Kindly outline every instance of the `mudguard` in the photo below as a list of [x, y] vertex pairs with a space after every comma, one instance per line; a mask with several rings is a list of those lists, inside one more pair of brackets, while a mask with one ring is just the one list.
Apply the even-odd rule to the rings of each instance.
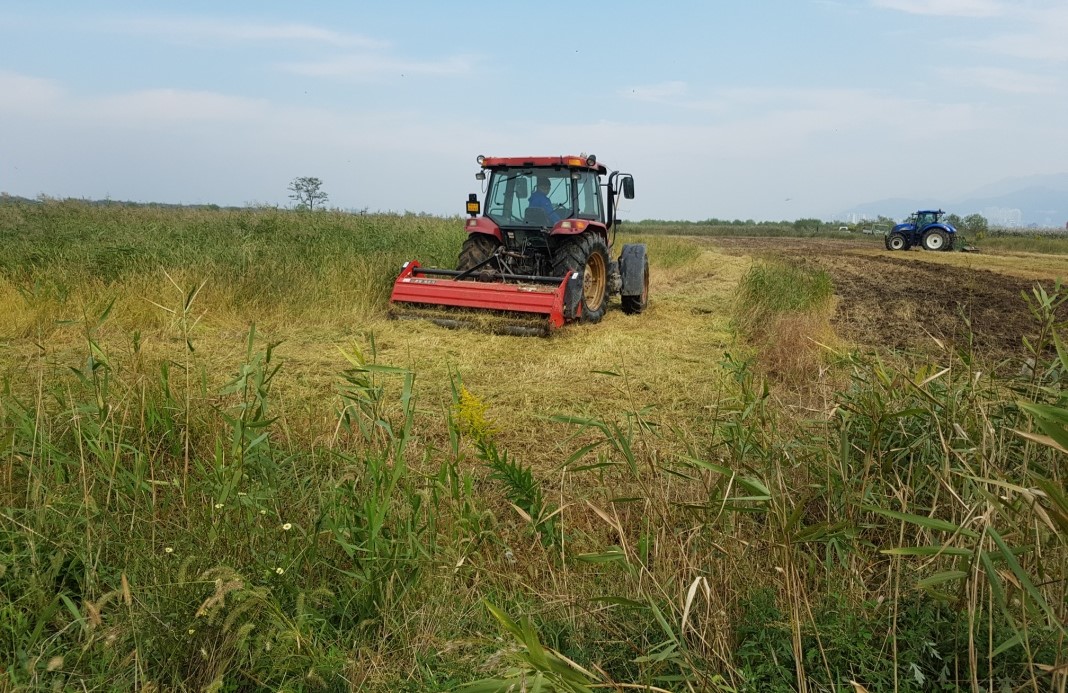
[[581, 276], [578, 272], [571, 272], [568, 276], [564, 289], [563, 304], [563, 315], [566, 321], [571, 321], [579, 319], [581, 315], [583, 284]]
[[622, 285], [620, 292], [621, 296], [640, 296], [644, 290], [644, 277], [648, 261], [646, 245], [641, 243], [624, 245], [621, 252], [619, 262]]

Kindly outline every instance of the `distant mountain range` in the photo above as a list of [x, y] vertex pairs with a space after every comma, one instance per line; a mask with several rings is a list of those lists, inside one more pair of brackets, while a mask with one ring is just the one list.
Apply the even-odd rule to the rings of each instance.
[[992, 226], [1021, 227], [1029, 226], [1063, 228], [1068, 221], [1068, 172], [1055, 174], [1010, 178], [976, 189], [962, 199], [891, 198], [857, 205], [841, 214], [842, 219], [882, 216], [900, 220], [917, 209], [941, 209], [962, 217], [976, 213], [984, 215]]

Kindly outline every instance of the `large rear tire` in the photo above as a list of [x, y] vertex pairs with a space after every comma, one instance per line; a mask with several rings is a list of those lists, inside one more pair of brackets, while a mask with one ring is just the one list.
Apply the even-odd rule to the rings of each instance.
[[501, 244], [492, 236], [481, 233], [470, 233], [464, 242], [458, 257], [457, 270], [463, 272], [473, 268], [490, 258]]
[[924, 249], [931, 251], [941, 251], [946, 249], [949, 244], [948, 234], [939, 229], [932, 229], [924, 234], [922, 241]]
[[586, 322], [597, 323], [603, 317], [608, 301], [607, 274], [609, 263], [608, 249], [603, 239], [593, 233], [585, 233], [562, 242], [555, 252], [553, 260], [554, 275], [562, 277], [571, 272], [579, 272], [582, 280], [581, 319]]

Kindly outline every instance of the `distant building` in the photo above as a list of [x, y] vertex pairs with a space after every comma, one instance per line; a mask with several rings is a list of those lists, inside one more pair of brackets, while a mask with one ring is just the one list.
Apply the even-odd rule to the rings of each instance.
[[1023, 225], [1022, 219], [1023, 217], [1022, 212], [1019, 208], [989, 207], [981, 211], [982, 216], [986, 218], [989, 224], [996, 227], [1016, 228]]

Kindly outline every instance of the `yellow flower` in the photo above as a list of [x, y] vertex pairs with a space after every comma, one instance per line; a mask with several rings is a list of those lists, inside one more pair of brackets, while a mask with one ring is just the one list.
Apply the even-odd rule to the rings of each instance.
[[278, 575], [281, 575], [285, 572], [283, 568], [281, 567], [277, 567], [275, 571]]
[[284, 531], [288, 531], [292, 528], [292, 524], [287, 522], [282, 525], [282, 530]]
[[487, 415], [488, 405], [464, 387], [462, 387], [459, 396], [458, 401], [453, 407], [453, 411], [457, 425], [461, 433], [470, 437], [476, 443], [490, 443], [498, 431], [497, 425]]

